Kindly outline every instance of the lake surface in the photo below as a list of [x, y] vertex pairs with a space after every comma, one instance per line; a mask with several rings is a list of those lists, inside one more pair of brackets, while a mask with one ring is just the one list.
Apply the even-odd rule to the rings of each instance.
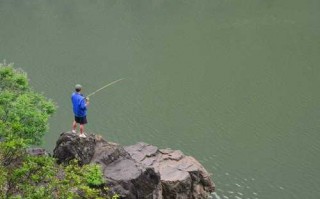
[[276, 1], [248, 0], [244, 1], [234, 0], [144, 0], [138, 1], [106, 0], [54, 0], [0, 0], [0, 60], [6, 59], [27, 72], [33, 87], [55, 101], [59, 107], [50, 121], [50, 131], [45, 137], [44, 147], [52, 151], [60, 132], [71, 130], [72, 117], [70, 97], [76, 83], [84, 85], [84, 93], [88, 94], [112, 81], [121, 78], [126, 79], [92, 96], [86, 131], [101, 134], [108, 140], [126, 145], [142, 141], [164, 148], [180, 149], [186, 154], [194, 156], [212, 173], [217, 189], [218, 199], [318, 199], [320, 195], [320, 94], [319, 90], [320, 80], [320, 0], [290, 0]]

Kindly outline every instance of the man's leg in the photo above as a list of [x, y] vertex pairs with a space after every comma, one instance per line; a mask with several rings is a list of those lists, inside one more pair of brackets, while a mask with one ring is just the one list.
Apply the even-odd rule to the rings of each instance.
[[80, 133], [79, 137], [81, 137], [85, 138], [86, 136], [84, 133], [84, 124], [80, 124]]
[[80, 134], [83, 134], [84, 130], [84, 124], [80, 124]]
[[76, 133], [77, 124], [75, 120], [74, 119], [72, 126], [72, 132], [75, 133]]
[[82, 137], [86, 137], [86, 135], [84, 133], [84, 126], [87, 122], [86, 116], [85, 116], [81, 119], [80, 126], [80, 135], [78, 136]]

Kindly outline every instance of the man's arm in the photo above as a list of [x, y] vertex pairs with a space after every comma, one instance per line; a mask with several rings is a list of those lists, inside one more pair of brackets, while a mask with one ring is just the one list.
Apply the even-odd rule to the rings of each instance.
[[80, 102], [80, 109], [82, 110], [86, 110], [87, 109], [86, 106], [87, 108], [87, 103], [86, 98], [82, 98]]

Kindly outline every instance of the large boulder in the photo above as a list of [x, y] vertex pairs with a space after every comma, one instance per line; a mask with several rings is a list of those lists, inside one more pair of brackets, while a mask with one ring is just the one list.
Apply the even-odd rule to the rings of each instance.
[[64, 132], [62, 133], [61, 133], [59, 138], [56, 143], [56, 146], [53, 152], [53, 157], [55, 157], [56, 158], [58, 163], [63, 163], [67, 164], [70, 160], [75, 159], [79, 160], [79, 162], [81, 165], [90, 163], [93, 156], [95, 152], [96, 141], [95, 136], [91, 135], [84, 139], [80, 137], [76, 134], [71, 132]]
[[85, 138], [80, 137], [76, 134], [71, 132], [63, 132], [60, 136], [56, 144], [56, 146], [53, 152], [53, 156], [57, 158], [57, 162], [66, 164], [73, 159], [77, 159], [80, 164], [97, 163], [101, 165], [104, 176], [112, 192], [115, 192], [122, 196], [122, 198], [135, 199], [143, 198], [148, 199], [152, 199], [155, 191], [156, 191], [160, 183], [160, 179], [159, 174], [155, 172], [153, 168], [148, 168], [131, 158], [130, 154], [123, 149], [120, 145], [103, 140], [102, 137], [93, 134], [89, 135]]
[[135, 145], [123, 147], [118, 144], [106, 141], [100, 136], [92, 134], [83, 139], [77, 135], [71, 132], [65, 132], [60, 135], [55, 148], [53, 156], [57, 159], [58, 163], [63, 163], [67, 164], [71, 159], [78, 159], [80, 164], [97, 163], [101, 165], [105, 179], [112, 191], [120, 194], [122, 198], [135, 199], [195, 199], [206, 198], [210, 192], [214, 192], [214, 185], [208, 173], [198, 161], [189, 156], [185, 156], [181, 151], [168, 149], [158, 149], [157, 147], [144, 143], [139, 143]]
[[214, 192], [214, 184], [211, 179], [209, 174], [205, 169], [197, 160], [190, 156], [185, 156], [182, 152], [178, 150], [166, 149], [158, 149], [157, 147], [144, 143], [138, 143], [131, 146], [124, 147], [127, 152], [136, 160], [146, 166], [156, 169], [154, 170], [160, 174], [160, 176], [162, 187], [162, 195], [167, 199], [198, 199], [207, 198], [209, 193]]

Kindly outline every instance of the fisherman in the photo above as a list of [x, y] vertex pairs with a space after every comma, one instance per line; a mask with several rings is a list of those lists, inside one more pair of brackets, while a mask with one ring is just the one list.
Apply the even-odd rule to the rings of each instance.
[[71, 99], [73, 107], [74, 119], [72, 127], [72, 132], [75, 133], [76, 133], [77, 123], [81, 124], [80, 125], [80, 133], [79, 137], [86, 137], [86, 135], [84, 133], [84, 125], [87, 124], [87, 117], [86, 119], [87, 112], [87, 108], [89, 104], [89, 97], [85, 98], [81, 92], [82, 88], [83, 87], [79, 84], [78, 83], [75, 87], [75, 92], [72, 94]]

